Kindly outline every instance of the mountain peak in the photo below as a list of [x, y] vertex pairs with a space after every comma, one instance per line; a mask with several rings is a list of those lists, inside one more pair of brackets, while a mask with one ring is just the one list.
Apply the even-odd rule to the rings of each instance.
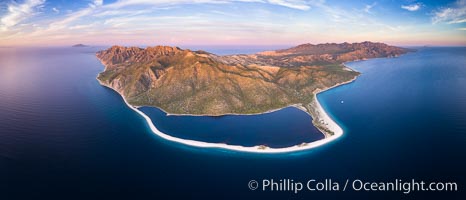
[[157, 58], [161, 56], [172, 56], [177, 54], [181, 54], [186, 52], [190, 52], [190, 50], [184, 50], [178, 47], [164, 46], [159, 45], [157, 46], [152, 46], [144, 48], [136, 47], [127, 47], [115, 45], [108, 49], [100, 51], [96, 53], [98, 57], [105, 61], [106, 63], [110, 65], [127, 62], [148, 62]]

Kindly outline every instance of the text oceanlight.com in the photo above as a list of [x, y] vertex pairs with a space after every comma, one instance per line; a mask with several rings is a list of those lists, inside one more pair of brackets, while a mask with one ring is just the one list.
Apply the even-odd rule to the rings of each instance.
[[357, 179], [352, 180], [348, 179], [344, 181], [337, 181], [330, 179], [317, 180], [315, 179], [310, 179], [306, 181], [296, 181], [292, 179], [264, 179], [258, 181], [254, 180], [248, 181], [248, 187], [250, 190], [254, 190], [274, 192], [287, 192], [298, 193], [302, 191], [346, 191], [350, 190], [355, 191], [390, 191], [401, 192], [405, 194], [408, 194], [415, 191], [451, 191], [453, 192], [458, 190], [458, 186], [456, 182], [428, 182], [413, 179], [409, 180], [396, 179], [391, 181], [384, 181], [380, 182], [374, 181], [368, 181]]

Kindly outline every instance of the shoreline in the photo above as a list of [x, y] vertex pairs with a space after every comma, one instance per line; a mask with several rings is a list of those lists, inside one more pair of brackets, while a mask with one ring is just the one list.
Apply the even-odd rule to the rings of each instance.
[[[143, 117], [146, 121], [153, 133], [162, 138], [170, 141], [190, 146], [205, 148], [216, 148], [242, 152], [255, 153], [287, 153], [301, 151], [315, 148], [333, 141], [343, 135], [344, 131], [327, 113], [323, 108], [317, 98], [318, 94], [336, 87], [350, 83], [357, 79], [358, 75], [352, 79], [335, 85], [324, 90], [317, 90], [314, 94], [314, 100], [309, 105], [312, 110], [311, 112], [303, 105], [295, 104], [261, 113], [253, 114], [248, 114], [251, 115], [264, 114], [280, 110], [287, 107], [293, 106], [305, 112], [311, 116], [313, 120], [313, 125], [324, 135], [324, 139], [319, 140], [307, 143], [304, 142], [296, 145], [287, 147], [273, 148], [262, 145], [258, 145], [249, 147], [238, 145], [231, 145], [223, 143], [212, 143], [179, 138], [169, 135], [158, 130], [150, 118], [136, 107], [129, 104], [123, 95], [106, 84], [102, 83], [96, 76], [96, 79], [101, 85], [111, 89], [120, 95], [128, 107]], [[321, 126], [316, 126], [317, 121], [322, 123], [327, 130], [323, 130]], [[190, 115], [193, 116], [208, 116], [206, 115]], [[239, 116], [244, 114], [235, 114]], [[334, 132], [331, 134], [327, 131]], [[170, 114], [166, 112], [168, 117]], [[342, 64], [347, 68], [346, 65]]]
[[[163, 109], [159, 107], [153, 106], [132, 106], [137, 108], [144, 107], [155, 107], [160, 110], [167, 114], [165, 115], [168, 116], [196, 116], [200, 117], [205, 116], [212, 117], [231, 116], [243, 116], [241, 115], [248, 116], [257, 115], [266, 114], [281, 110], [288, 107], [294, 107], [298, 109], [302, 110], [305, 108], [300, 104], [291, 104], [280, 108], [269, 110], [264, 112], [256, 113], [247, 113], [243, 114], [235, 113], [227, 113], [215, 115], [201, 114], [182, 114], [170, 113]], [[304, 111], [307, 113], [307, 112], [305, 109]]]

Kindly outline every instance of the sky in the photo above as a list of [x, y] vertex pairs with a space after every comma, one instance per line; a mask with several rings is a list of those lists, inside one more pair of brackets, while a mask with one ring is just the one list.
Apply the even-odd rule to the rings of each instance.
[[51, 46], [70, 45], [80, 43], [91, 45], [226, 45], [294, 45], [306, 43], [351, 42], [373, 41], [397, 45], [412, 46], [417, 45], [466, 46], [466, 0], [364, 0], [360, 1], [340, 0], [174, 0], [30, 0], [0, 0], [0, 46]]

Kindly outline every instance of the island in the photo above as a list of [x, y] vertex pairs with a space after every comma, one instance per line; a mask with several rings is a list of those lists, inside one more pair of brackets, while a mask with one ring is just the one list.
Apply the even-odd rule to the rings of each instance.
[[71, 47], [88, 47], [88, 45], [80, 44], [76, 44]]
[[[105, 67], [104, 71], [97, 75], [99, 83], [118, 92], [129, 106], [138, 112], [137, 107], [146, 106], [156, 107], [171, 115], [184, 115], [215, 116], [236, 114], [240, 115], [265, 113], [291, 106], [296, 107], [311, 115], [313, 124], [324, 134], [327, 142], [341, 135], [344, 131], [326, 113], [322, 108], [316, 97], [317, 93], [355, 80], [360, 73], [346, 67], [343, 63], [352, 61], [383, 57], [396, 57], [411, 50], [388, 45], [383, 43], [363, 42], [359, 43], [349, 43], [303, 44], [292, 48], [248, 54], [231, 55], [221, 56], [201, 50], [195, 51], [167, 46], [157, 46], [144, 48], [115, 46], [95, 54]], [[325, 142], [316, 140], [317, 144], [300, 144], [286, 150], [271, 150], [265, 146], [259, 146], [255, 148], [263, 151], [277, 152], [290, 151], [294, 148], [310, 148]], [[152, 124], [150, 120], [146, 115], [146, 120]]]

